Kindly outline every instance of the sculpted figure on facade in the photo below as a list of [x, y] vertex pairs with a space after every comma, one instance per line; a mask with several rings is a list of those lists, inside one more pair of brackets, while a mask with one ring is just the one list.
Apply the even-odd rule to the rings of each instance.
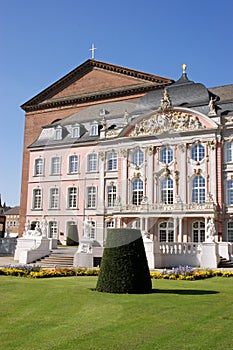
[[216, 231], [215, 226], [213, 218], [210, 218], [207, 224], [206, 228], [207, 234], [206, 241], [209, 242], [214, 242], [214, 237], [216, 233]]

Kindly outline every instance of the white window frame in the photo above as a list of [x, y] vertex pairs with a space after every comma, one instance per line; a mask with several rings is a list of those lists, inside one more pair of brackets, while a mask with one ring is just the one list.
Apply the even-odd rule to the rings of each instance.
[[49, 227], [48, 234], [48, 238], [58, 239], [58, 222], [56, 221], [49, 221], [48, 229]]
[[107, 188], [107, 207], [109, 207], [110, 208], [115, 206], [115, 204], [117, 197], [117, 189], [115, 185], [108, 185]]
[[43, 176], [44, 172], [44, 162], [43, 158], [36, 158], [34, 162], [34, 176]]
[[78, 155], [74, 154], [69, 156], [69, 174], [73, 174], [78, 173], [79, 169], [79, 159]]
[[97, 204], [97, 190], [96, 186], [90, 185], [92, 186], [87, 186], [87, 190], [86, 194], [87, 198], [87, 208], [89, 209], [96, 208]]
[[161, 189], [161, 202], [165, 204], [173, 204], [174, 202], [174, 182], [172, 178], [170, 177], [166, 177], [162, 179], [160, 183]]
[[89, 155], [88, 153], [87, 160], [87, 171], [90, 172], [97, 172], [98, 170], [98, 158], [97, 153], [90, 153]]
[[90, 131], [90, 136], [98, 136], [99, 132], [98, 127], [99, 127], [98, 122], [94, 122], [91, 124]]
[[78, 207], [78, 190], [76, 186], [70, 186], [72, 187], [68, 187], [67, 192], [67, 208], [70, 209], [77, 209]]
[[[196, 175], [192, 180], [192, 195], [191, 193], [193, 203], [204, 204], [206, 199], [206, 181], [204, 177], [200, 175]], [[194, 181], [197, 180], [197, 182], [195, 185]], [[199, 182], [203, 181], [202, 182], [202, 183]], [[203, 184], [204, 182], [204, 186]]]
[[206, 154], [205, 146], [203, 144], [199, 143], [195, 144], [191, 149], [191, 159], [195, 161], [196, 162], [200, 162], [205, 158]]
[[75, 138], [80, 138], [80, 125], [78, 124], [76, 124], [72, 126], [72, 136], [70, 137]]
[[160, 159], [161, 163], [165, 164], [169, 164], [173, 161], [174, 157], [174, 153], [172, 148], [170, 146], [167, 146], [163, 147], [160, 151]]
[[59, 156], [55, 156], [51, 158], [51, 175], [60, 175], [61, 173], [61, 158]]
[[54, 136], [55, 140], [62, 140], [62, 127], [61, 126], [57, 126], [56, 128], [55, 126], [55, 138]]
[[231, 179], [229, 180], [228, 180], [226, 185], [227, 197], [227, 203], [229, 206], [233, 205], [233, 180]]
[[[174, 242], [174, 223], [171, 221], [163, 221], [159, 223], [159, 242]], [[164, 225], [164, 227], [161, 226]], [[163, 234], [163, 238], [162, 236]]]
[[233, 161], [233, 142], [229, 141], [225, 142], [225, 160], [228, 164], [229, 163]]
[[107, 170], [109, 171], [113, 171], [117, 170], [118, 164], [118, 156], [117, 152], [113, 151], [107, 153]]
[[197, 242], [197, 243], [205, 241], [205, 221], [201, 220], [194, 220], [192, 224], [192, 238], [193, 242]]
[[136, 166], [141, 166], [143, 164], [144, 160], [144, 152], [140, 149], [136, 149], [138, 150], [134, 150], [132, 154], [132, 163]]
[[42, 208], [42, 189], [40, 188], [35, 188], [37, 189], [33, 189], [33, 199], [32, 208], [35, 210], [41, 210]]
[[139, 179], [134, 179], [132, 183], [132, 204], [135, 205], [140, 205], [143, 197], [144, 189], [144, 184], [143, 180]]
[[[59, 209], [59, 205], [60, 203], [59, 198], [60, 200], [59, 195], [59, 188], [57, 187], [53, 187], [51, 188], [50, 189], [50, 199], [49, 208], [52, 209]], [[54, 193], [55, 192], [57, 193]]]

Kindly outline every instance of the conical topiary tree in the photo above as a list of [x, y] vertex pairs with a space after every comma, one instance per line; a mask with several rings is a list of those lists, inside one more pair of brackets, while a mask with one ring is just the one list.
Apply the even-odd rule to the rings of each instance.
[[143, 241], [140, 230], [132, 229], [108, 229], [106, 243], [100, 267], [100, 271], [97, 283], [96, 290], [100, 292], [119, 293], [150, 293], [152, 288], [149, 268], [148, 265]]
[[67, 246], [75, 246], [79, 244], [79, 240], [77, 226], [76, 224], [71, 224], [68, 229], [68, 233], [67, 240], [66, 242]]

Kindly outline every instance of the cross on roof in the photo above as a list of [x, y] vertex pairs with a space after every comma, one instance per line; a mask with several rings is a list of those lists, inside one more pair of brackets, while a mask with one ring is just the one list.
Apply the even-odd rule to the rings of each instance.
[[91, 49], [89, 49], [92, 53], [92, 59], [94, 59], [94, 52], [97, 48], [96, 49], [94, 45], [92, 42], [92, 46]]

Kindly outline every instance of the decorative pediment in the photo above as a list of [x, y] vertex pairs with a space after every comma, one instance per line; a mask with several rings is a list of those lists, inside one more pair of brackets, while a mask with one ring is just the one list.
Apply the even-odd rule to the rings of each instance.
[[178, 132], [194, 130], [200, 129], [204, 129], [205, 125], [200, 121], [199, 117], [192, 114], [192, 113], [181, 111], [177, 111], [172, 110], [164, 112], [166, 111], [156, 113], [149, 117], [143, 119], [138, 123], [136, 123], [134, 128], [129, 136], [144, 136], [155, 135], [160, 134], [166, 132]]

